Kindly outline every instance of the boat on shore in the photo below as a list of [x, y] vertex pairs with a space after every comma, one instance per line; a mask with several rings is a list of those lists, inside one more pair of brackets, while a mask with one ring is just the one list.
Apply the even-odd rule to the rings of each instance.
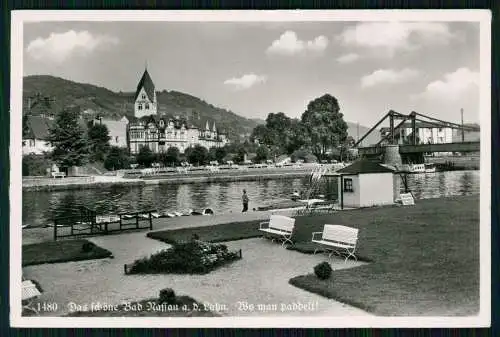
[[414, 164], [409, 166], [409, 172], [412, 173], [432, 173], [436, 172], [436, 168], [435, 164], [430, 163], [427, 163], [423, 164]]

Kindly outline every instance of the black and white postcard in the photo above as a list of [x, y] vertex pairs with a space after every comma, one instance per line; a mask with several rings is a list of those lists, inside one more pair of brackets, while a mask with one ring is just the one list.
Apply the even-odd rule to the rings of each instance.
[[26, 11], [12, 11], [11, 63], [10, 310], [13, 327], [485, 327], [490, 326], [490, 211], [491, 15], [487, 10], [411, 11]]

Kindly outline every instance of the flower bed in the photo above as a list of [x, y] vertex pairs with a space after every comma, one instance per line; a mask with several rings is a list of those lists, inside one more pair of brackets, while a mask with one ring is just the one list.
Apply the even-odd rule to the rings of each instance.
[[205, 274], [221, 266], [241, 258], [241, 251], [237, 252], [228, 251], [227, 246], [222, 244], [216, 244], [195, 240], [188, 242], [175, 244], [170, 248], [151, 255], [150, 257], [137, 260], [129, 266], [125, 266], [125, 274], [173, 273], [178, 274]]

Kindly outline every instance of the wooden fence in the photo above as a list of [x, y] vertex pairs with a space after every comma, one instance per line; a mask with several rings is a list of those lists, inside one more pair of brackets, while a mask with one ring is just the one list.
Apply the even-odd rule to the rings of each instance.
[[128, 230], [153, 229], [152, 216], [153, 210], [129, 213], [122, 213], [115, 215], [98, 215], [95, 211], [85, 207], [80, 207], [80, 213], [75, 215], [64, 217], [60, 217], [53, 220], [54, 232], [53, 236], [55, 241], [59, 238], [84, 236], [95, 235], [104, 235], [111, 234]]

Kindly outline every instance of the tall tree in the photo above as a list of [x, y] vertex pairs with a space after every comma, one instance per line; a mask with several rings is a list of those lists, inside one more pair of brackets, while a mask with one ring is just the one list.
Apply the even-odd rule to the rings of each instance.
[[136, 157], [137, 163], [142, 166], [146, 167], [150, 167], [153, 162], [155, 161], [156, 157], [156, 156], [151, 150], [148, 146], [142, 146], [139, 151], [139, 152]]
[[109, 142], [110, 138], [108, 129], [106, 125], [98, 123], [94, 123], [89, 126], [87, 133], [88, 143], [90, 154], [90, 159], [94, 161], [100, 161], [104, 160], [106, 154], [109, 150], [110, 146]]
[[217, 148], [215, 147], [211, 147], [208, 152], [208, 159], [209, 161], [213, 161], [217, 160], [216, 157]]
[[127, 150], [119, 147], [112, 146], [109, 151], [104, 161], [104, 167], [109, 170], [116, 170], [129, 168], [130, 164], [130, 160], [128, 155]]
[[269, 157], [269, 150], [266, 145], [262, 145], [257, 148], [256, 153], [255, 161], [258, 162], [266, 161]]
[[79, 110], [74, 108], [70, 108], [61, 111], [56, 116], [55, 123], [49, 131], [49, 138], [54, 149], [51, 155], [52, 158], [59, 166], [64, 167], [79, 166], [85, 163], [88, 155], [88, 148], [86, 142], [85, 133], [79, 122]]
[[169, 147], [166, 152], [165, 155], [165, 159], [164, 164], [167, 165], [171, 166], [175, 166], [179, 163], [180, 159], [180, 152], [178, 148], [176, 147]]
[[324, 157], [326, 152], [331, 149], [335, 148], [344, 142], [347, 136], [348, 125], [343, 119], [343, 115], [340, 111], [340, 107], [336, 98], [328, 94], [327, 94], [315, 99], [308, 104], [307, 109], [302, 115], [302, 122], [307, 132], [312, 152], [320, 159]]
[[215, 158], [219, 163], [221, 163], [223, 162], [225, 157], [226, 157], [227, 153], [226, 149], [223, 147], [221, 147], [216, 149]]
[[206, 148], [200, 145], [196, 145], [188, 152], [187, 156], [188, 162], [194, 165], [205, 165], [208, 159], [208, 152]]

